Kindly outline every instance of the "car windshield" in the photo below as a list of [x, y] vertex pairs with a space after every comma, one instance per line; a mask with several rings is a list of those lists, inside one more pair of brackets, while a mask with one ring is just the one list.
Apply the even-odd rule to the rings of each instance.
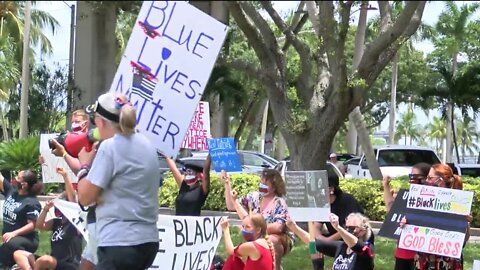
[[461, 168], [461, 175], [463, 176], [480, 177], [480, 168]]
[[430, 164], [435, 164], [440, 162], [436, 156], [433, 151], [426, 150], [410, 149], [399, 149], [397, 150], [389, 149], [384, 151], [380, 151], [379, 154], [378, 161], [380, 166], [406, 166], [408, 167], [413, 166], [418, 163], [423, 162]]

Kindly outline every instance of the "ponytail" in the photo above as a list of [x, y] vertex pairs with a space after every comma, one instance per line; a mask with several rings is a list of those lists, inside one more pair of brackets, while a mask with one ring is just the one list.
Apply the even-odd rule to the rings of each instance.
[[451, 185], [451, 188], [461, 190], [463, 190], [463, 184], [460, 176], [456, 175], [453, 176], [453, 181]]
[[271, 240], [270, 241], [268, 234], [267, 236], [266, 234], [265, 239], [268, 245], [272, 258], [273, 268], [271, 269], [275, 269], [276, 262], [275, 261], [276, 257], [275, 259], [275, 252], [273, 244]]
[[129, 104], [124, 104], [121, 108], [119, 118], [119, 123], [120, 131], [125, 135], [130, 135], [134, 133], [135, 133], [136, 119], [136, 112], [134, 108]]

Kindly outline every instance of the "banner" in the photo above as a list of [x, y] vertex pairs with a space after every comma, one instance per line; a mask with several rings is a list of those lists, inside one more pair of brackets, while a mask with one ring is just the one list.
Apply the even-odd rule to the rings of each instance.
[[76, 175], [72, 172], [70, 168], [64, 159], [64, 158], [53, 155], [49, 147], [48, 140], [56, 138], [59, 134], [41, 134], [40, 139], [40, 144], [39, 149], [40, 155], [44, 158], [45, 162], [42, 166], [42, 181], [45, 183], [53, 183], [55, 182], [60, 183], [64, 183], [64, 180], [62, 176], [56, 172], [56, 167], [63, 167], [67, 172], [70, 179], [72, 183], [76, 183], [77, 179]]
[[81, 210], [80, 206], [76, 203], [71, 202], [61, 199], [57, 198], [53, 200], [54, 205], [77, 229], [81, 233], [84, 238], [84, 240], [88, 242], [89, 236], [88, 238], [87, 223], [87, 212]]
[[190, 126], [185, 137], [181, 147], [186, 149], [203, 150], [208, 150], [208, 146], [207, 139], [211, 137], [210, 130], [210, 125], [209, 102], [200, 101], [196, 109], [190, 124]]
[[149, 269], [166, 269], [170, 270], [179, 269], [209, 269], [216, 251], [218, 244], [222, 237], [222, 230], [220, 224], [221, 216], [211, 216], [193, 217], [181, 216], [159, 215], [157, 226], [159, 233], [159, 250], [153, 264]]
[[465, 237], [465, 233], [443, 230], [407, 224], [403, 229], [398, 246], [401, 248], [432, 254], [456, 258], [460, 258]]
[[410, 187], [409, 196], [407, 204], [407, 208], [427, 210], [438, 212], [466, 215], [470, 214], [473, 200], [473, 192], [447, 188], [442, 188], [431, 186], [412, 184]]
[[420, 209], [407, 208], [407, 201], [409, 197], [409, 191], [405, 189], [400, 189], [389, 212], [388, 213], [377, 235], [393, 239], [399, 239], [402, 232], [402, 229], [398, 226], [403, 217], [405, 217], [408, 223], [424, 227], [434, 228], [449, 231], [465, 232], [468, 224], [465, 217], [454, 214], [431, 211], [420, 210]]
[[134, 26], [125, 51], [109, 91], [125, 93], [129, 98], [137, 112], [137, 129], [148, 137], [157, 149], [169, 156], [175, 158], [178, 153], [188, 129], [196, 107], [200, 100], [228, 31], [228, 27], [184, 1], [144, 1]]
[[328, 178], [326, 170], [320, 171], [285, 171], [286, 201], [289, 209], [289, 213], [294, 220], [299, 221], [329, 221], [330, 207], [328, 183]]
[[214, 170], [217, 172], [221, 172], [223, 170], [227, 172], [242, 172], [242, 167], [239, 156], [236, 149], [235, 142], [233, 137], [229, 137], [227, 138], [216, 138], [208, 139], [209, 152], [212, 160]]

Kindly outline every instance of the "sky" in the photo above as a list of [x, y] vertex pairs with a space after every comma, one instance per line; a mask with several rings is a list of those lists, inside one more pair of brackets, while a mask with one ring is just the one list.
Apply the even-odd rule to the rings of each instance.
[[[41, 61], [45, 61], [49, 66], [56, 62], [67, 67], [69, 59], [70, 20], [70, 4], [76, 4], [76, 1], [38, 1], [35, 8], [47, 11], [57, 19], [60, 25], [55, 34], [50, 33], [46, 33], [53, 46], [53, 55], [49, 57], [47, 56], [40, 56]], [[434, 25], [445, 4], [441, 1], [429, 1], [426, 5], [424, 13], [422, 18], [423, 22], [430, 25]], [[274, 7], [283, 14], [295, 9], [298, 5], [298, 1], [274, 1]], [[427, 123], [435, 115], [439, 116], [438, 112], [433, 111], [427, 116], [422, 110], [416, 110], [417, 120], [418, 123]], [[421, 50], [426, 54], [433, 51], [434, 47], [432, 43], [428, 41], [424, 41], [419, 43], [413, 43], [417, 49]], [[397, 115], [396, 119], [398, 120], [402, 113], [406, 111], [407, 106], [404, 104], [400, 104], [397, 110]], [[388, 116], [381, 124], [379, 130], [384, 131], [388, 131]], [[379, 14], [377, 9], [368, 12], [369, 19]], [[460, 6], [466, 3], [471, 3], [474, 1], [454, 1]], [[373, 7], [377, 7], [377, 1], [369, 1]], [[480, 19], [480, 11], [473, 18]], [[359, 12], [355, 12], [354, 17], [358, 19]], [[477, 125], [480, 126], [480, 120], [477, 120]]]

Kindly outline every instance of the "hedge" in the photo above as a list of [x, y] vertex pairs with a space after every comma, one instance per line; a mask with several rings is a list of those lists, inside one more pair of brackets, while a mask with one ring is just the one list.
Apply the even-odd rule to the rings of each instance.
[[[344, 191], [353, 195], [359, 202], [365, 210], [367, 215], [371, 220], [380, 221], [384, 220], [386, 212], [383, 199], [383, 191], [382, 182], [377, 180], [364, 179], [346, 180], [344, 179], [340, 181], [340, 186]], [[226, 211], [224, 195], [224, 188], [217, 174], [211, 173], [211, 190], [203, 209], [205, 210]], [[239, 197], [243, 196], [249, 192], [257, 190], [260, 178], [256, 175], [248, 174], [231, 174], [232, 187], [239, 193]], [[178, 192], [178, 188], [171, 174], [167, 174], [165, 178], [164, 185], [160, 188], [159, 197], [159, 202], [160, 206], [164, 207], [175, 208], [175, 199]], [[480, 178], [475, 178], [467, 177], [462, 179], [464, 184], [464, 190], [474, 191], [474, 199], [472, 207], [472, 211], [474, 219], [472, 225], [474, 227], [480, 227], [480, 185]], [[403, 188], [408, 189], [408, 182], [406, 177], [391, 180], [391, 184], [392, 188]]]

